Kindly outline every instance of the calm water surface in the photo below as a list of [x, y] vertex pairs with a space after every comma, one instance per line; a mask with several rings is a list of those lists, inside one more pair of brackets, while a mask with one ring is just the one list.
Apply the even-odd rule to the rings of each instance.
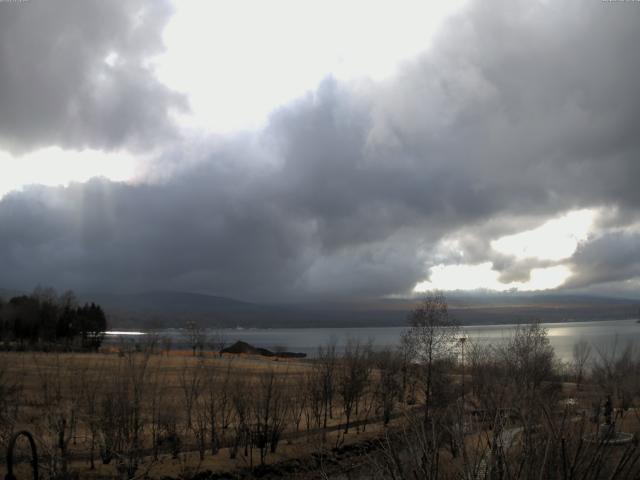
[[[255, 346], [271, 349], [280, 348], [296, 352], [304, 352], [313, 357], [319, 346], [335, 340], [340, 348], [349, 338], [371, 341], [374, 347], [380, 348], [399, 345], [401, 334], [407, 327], [361, 327], [359, 328], [295, 328], [273, 329], [225, 329], [221, 331], [229, 344], [241, 340]], [[585, 339], [597, 349], [611, 349], [615, 345], [621, 348], [629, 342], [640, 343], [640, 325], [636, 319], [603, 321], [550, 323], [543, 324], [548, 331], [549, 338], [559, 358], [566, 361], [571, 361], [573, 345], [581, 339]], [[511, 336], [517, 325], [480, 325], [462, 327], [465, 333], [471, 341], [496, 344], [504, 341]], [[173, 337], [177, 345], [186, 341], [184, 331], [179, 329], [168, 329], [159, 333]]]

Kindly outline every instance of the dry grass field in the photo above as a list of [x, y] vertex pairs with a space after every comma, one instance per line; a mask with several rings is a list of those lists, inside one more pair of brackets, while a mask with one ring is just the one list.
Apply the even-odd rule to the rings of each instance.
[[168, 353], [112, 352], [103, 353], [75, 353], [7, 352], [0, 354], [3, 402], [6, 412], [2, 439], [5, 446], [10, 433], [25, 429], [35, 434], [43, 472], [70, 472], [83, 478], [170, 477], [181, 478], [200, 470], [231, 471], [298, 458], [339, 446], [369, 439], [379, 434], [381, 427], [375, 408], [373, 387], [376, 375], [372, 370], [357, 400], [361, 411], [351, 414], [350, 421], [357, 424], [344, 434], [345, 415], [335, 390], [325, 419], [324, 411], [326, 399], [316, 390], [315, 406], [310, 403], [309, 393], [320, 379], [313, 361], [211, 353], [194, 356], [188, 351], [172, 351]]
[[[4, 450], [13, 432], [27, 429], [36, 437], [42, 479], [206, 479], [225, 474], [235, 478], [249, 478], [253, 472], [272, 478], [419, 478], [440, 479], [491, 478], [487, 472], [510, 472], [510, 478], [538, 478], [542, 471], [545, 478], [625, 479], [640, 476], [640, 451], [636, 435], [640, 432], [640, 367], [640, 358], [627, 351], [594, 361], [582, 372], [556, 363], [543, 330], [534, 327], [517, 331], [507, 347], [468, 346], [465, 368], [451, 359], [425, 364], [414, 363], [402, 350], [375, 352], [364, 344], [349, 344], [340, 357], [328, 345], [312, 360], [176, 351], [164, 352], [145, 347], [90, 353], [5, 352], [0, 354], [0, 441]], [[618, 432], [628, 433], [630, 441], [622, 446], [610, 447], [601, 433], [603, 424], [610, 422]], [[21, 475], [28, 475], [25, 443], [18, 450]]]

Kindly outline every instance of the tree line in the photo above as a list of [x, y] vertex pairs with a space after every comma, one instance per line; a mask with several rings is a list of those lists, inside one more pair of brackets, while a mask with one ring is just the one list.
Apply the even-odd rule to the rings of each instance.
[[58, 296], [53, 289], [37, 287], [30, 295], [15, 296], [4, 302], [0, 297], [0, 340], [6, 348], [36, 348], [48, 349], [54, 347], [61, 347], [68, 350], [97, 350], [102, 343], [107, 327], [106, 316], [101, 306], [92, 302], [80, 306], [72, 290]]

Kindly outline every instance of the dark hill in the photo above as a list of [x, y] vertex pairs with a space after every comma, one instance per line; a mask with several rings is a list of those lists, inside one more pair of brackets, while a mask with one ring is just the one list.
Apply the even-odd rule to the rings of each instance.
[[143, 309], [149, 311], [182, 311], [186, 310], [195, 311], [207, 311], [219, 309], [251, 309], [257, 307], [253, 304], [226, 297], [199, 294], [195, 293], [164, 291], [156, 291], [133, 294], [115, 295], [100, 295], [96, 297], [104, 303], [115, 307], [119, 307], [135, 309]]

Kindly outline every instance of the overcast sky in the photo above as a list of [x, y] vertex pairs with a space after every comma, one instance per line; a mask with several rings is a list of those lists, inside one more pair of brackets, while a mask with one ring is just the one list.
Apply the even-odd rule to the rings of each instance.
[[27, 0], [22, 2], [0, 2], [0, 289], [29, 289], [39, 284], [80, 291], [121, 292], [167, 289], [208, 293], [258, 301], [403, 296], [434, 288], [582, 292], [640, 297], [640, 3], [593, 0], [417, 1], [224, 1], [216, 2]]

